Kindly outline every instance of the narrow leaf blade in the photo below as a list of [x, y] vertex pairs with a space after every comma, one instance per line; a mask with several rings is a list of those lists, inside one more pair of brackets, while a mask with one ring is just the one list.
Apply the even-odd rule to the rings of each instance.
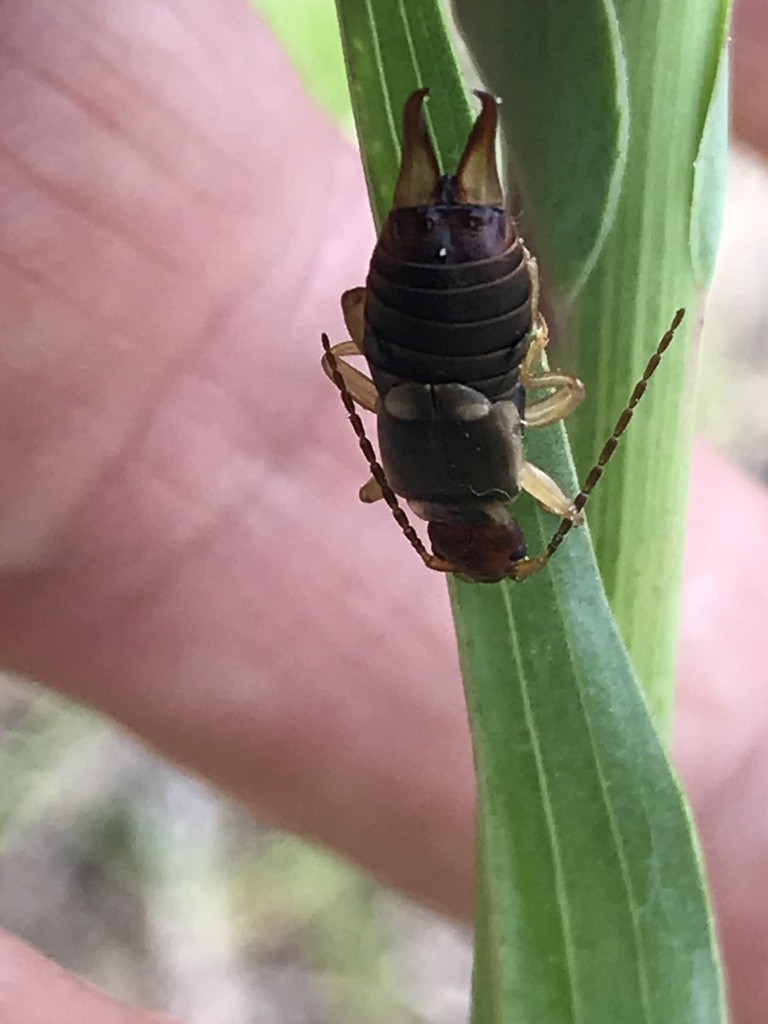
[[[474, 743], [479, 797], [478, 908], [473, 1019], [484, 1024], [534, 1021], [538, 1024], [716, 1024], [724, 1019], [721, 981], [699, 860], [687, 809], [656, 734], [603, 593], [587, 531], [573, 531], [549, 570], [523, 586], [450, 584]], [[399, 157], [397, 124], [405, 95], [421, 85], [433, 86], [432, 129], [445, 170], [452, 168], [447, 154], [458, 154], [471, 123], [456, 64], [445, 59], [448, 47], [439, 6], [426, 0], [394, 5], [384, 0], [337, 0], [345, 53], [373, 207], [379, 221], [388, 208]], [[527, 438], [527, 450], [569, 490], [577, 487], [562, 428]], [[555, 524], [521, 499], [520, 517], [532, 551], [542, 550]], [[595, 203], [593, 240], [597, 250], [608, 220], [607, 203]], [[600, 185], [610, 193], [618, 165], [615, 159]]]

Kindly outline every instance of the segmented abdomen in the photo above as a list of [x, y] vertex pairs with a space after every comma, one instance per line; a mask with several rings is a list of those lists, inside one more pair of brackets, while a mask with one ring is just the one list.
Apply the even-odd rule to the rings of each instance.
[[501, 254], [488, 259], [462, 263], [412, 263], [390, 256], [379, 243], [374, 250], [367, 282], [365, 350], [377, 388], [382, 395], [396, 382], [403, 380], [425, 383], [457, 382], [467, 384], [493, 399], [509, 392], [518, 382], [519, 365], [527, 350], [532, 323], [536, 312], [529, 258], [520, 239], [516, 236]]

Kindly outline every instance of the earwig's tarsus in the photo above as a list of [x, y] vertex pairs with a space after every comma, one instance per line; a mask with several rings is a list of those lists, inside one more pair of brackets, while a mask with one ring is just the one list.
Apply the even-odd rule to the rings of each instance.
[[347, 388], [331, 346], [328, 336], [323, 332], [322, 342], [332, 379], [340, 394], [343, 404], [358, 440], [359, 446], [368, 464], [373, 478], [381, 490], [382, 495], [400, 529], [424, 563], [428, 568], [442, 572], [452, 572], [453, 568], [449, 563], [428, 551], [419, 537], [387, 481], [384, 471], [366, 434], [363, 422], [355, 407], [353, 399]]
[[[685, 309], [678, 309], [671, 323], [648, 362], [642, 376], [635, 386], [626, 408], [622, 412], [617, 421], [612, 434], [603, 447], [581, 490], [572, 503], [573, 512], [580, 513], [584, 508], [590, 495], [601, 478], [607, 464], [615, 452], [620, 438], [628, 426], [653, 374], [670, 344], [685, 315]], [[518, 578], [524, 578], [542, 568], [554, 554], [575, 523], [572, 518], [564, 518], [547, 546], [545, 553], [538, 558], [529, 560], [531, 568], [523, 571]]]

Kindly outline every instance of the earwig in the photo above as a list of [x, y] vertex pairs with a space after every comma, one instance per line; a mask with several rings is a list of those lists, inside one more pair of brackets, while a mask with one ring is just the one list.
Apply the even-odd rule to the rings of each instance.
[[[421, 89], [409, 96], [404, 108], [403, 153], [392, 205], [372, 255], [366, 286], [343, 293], [342, 310], [352, 340], [333, 346], [323, 334], [323, 367], [339, 391], [372, 477], [359, 492], [362, 501], [384, 500], [407, 539], [427, 567], [478, 582], [524, 579], [545, 567], [573, 525], [582, 524], [584, 508], [684, 314], [679, 309], [578, 496], [572, 502], [549, 476], [523, 458], [523, 428], [540, 428], [566, 418], [584, 398], [584, 386], [572, 373], [537, 369], [548, 340], [547, 325], [538, 308], [538, 268], [506, 210], [495, 159], [497, 103], [488, 93], [477, 92], [482, 106], [454, 175], [441, 173], [423, 118], [423, 102], [429, 90]], [[510, 514], [509, 505], [524, 489], [544, 508], [562, 519], [543, 555], [528, 557], [522, 530]], [[377, 414], [380, 462], [367, 436], [355, 405]], [[430, 553], [411, 524], [398, 496], [427, 524]], [[346, 361], [349, 355], [364, 355], [370, 369], [370, 379]], [[529, 391], [547, 390], [547, 395], [531, 402]]]

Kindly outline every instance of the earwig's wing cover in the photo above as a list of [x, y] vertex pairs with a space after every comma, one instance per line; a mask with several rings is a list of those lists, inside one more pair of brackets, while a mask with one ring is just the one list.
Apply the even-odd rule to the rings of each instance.
[[482, 109], [474, 124], [458, 167], [457, 176], [461, 197], [464, 202], [469, 203], [504, 207], [504, 200], [497, 167], [495, 149], [498, 114], [496, 99], [486, 92], [475, 91], [482, 104]]
[[439, 165], [423, 117], [423, 101], [430, 90], [423, 88], [412, 93], [407, 100], [404, 108], [403, 141], [401, 164], [393, 199], [393, 208], [416, 206], [427, 204], [431, 199], [438, 183], [440, 172]]

